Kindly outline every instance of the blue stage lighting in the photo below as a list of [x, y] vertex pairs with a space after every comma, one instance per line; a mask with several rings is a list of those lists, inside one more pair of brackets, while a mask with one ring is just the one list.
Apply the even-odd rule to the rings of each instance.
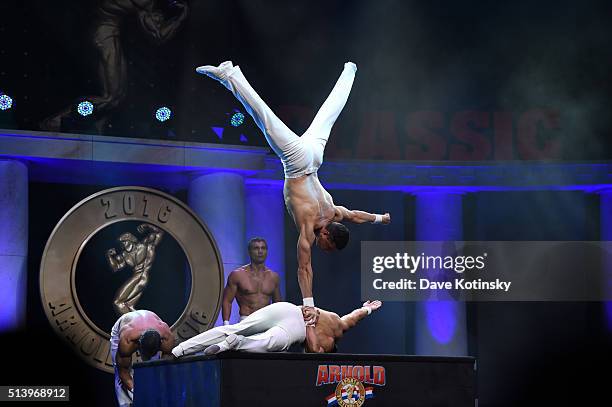
[[5, 94], [1, 94], [0, 97], [0, 110], [7, 110], [11, 108], [12, 106], [13, 101], [11, 97]]
[[80, 115], [84, 116], [84, 117], [92, 114], [94, 109], [94, 107], [92, 103], [88, 101], [83, 101], [78, 104], [77, 110]]
[[171, 118], [172, 113], [171, 110], [167, 107], [160, 107], [162, 108], [157, 109], [155, 117], [161, 122], [163, 122]]
[[233, 114], [231, 118], [230, 123], [232, 126], [237, 127], [244, 123], [245, 115], [239, 112], [237, 112]]

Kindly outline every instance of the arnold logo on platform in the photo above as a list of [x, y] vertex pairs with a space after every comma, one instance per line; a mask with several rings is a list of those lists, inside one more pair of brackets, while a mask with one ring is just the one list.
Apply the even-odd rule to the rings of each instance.
[[374, 397], [373, 387], [365, 387], [364, 384], [370, 384], [380, 386], [385, 386], [386, 382], [386, 375], [385, 368], [381, 366], [345, 365], [318, 365], [316, 386], [338, 383], [334, 392], [325, 398], [326, 405], [343, 407], [345, 406], [360, 407], [366, 400]]

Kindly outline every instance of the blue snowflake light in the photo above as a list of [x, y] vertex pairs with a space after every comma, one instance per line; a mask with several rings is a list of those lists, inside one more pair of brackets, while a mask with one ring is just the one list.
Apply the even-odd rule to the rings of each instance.
[[235, 127], [237, 127], [244, 123], [245, 115], [239, 112], [237, 112], [233, 114], [230, 120], [230, 124]]
[[171, 118], [172, 113], [170, 109], [167, 107], [162, 107], [158, 109], [157, 110], [155, 116], [158, 121], [163, 122]]
[[85, 117], [86, 116], [90, 115], [93, 113], [94, 107], [92, 103], [88, 101], [83, 101], [78, 104], [77, 111], [80, 115]]
[[5, 94], [1, 94], [0, 97], [0, 110], [7, 110], [11, 108], [12, 106], [13, 101], [11, 97]]

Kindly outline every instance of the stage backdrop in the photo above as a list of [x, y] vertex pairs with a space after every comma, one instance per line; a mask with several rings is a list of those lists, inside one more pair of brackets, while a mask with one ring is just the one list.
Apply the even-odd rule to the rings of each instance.
[[[254, 87], [285, 122], [298, 133], [304, 131], [332, 87], [346, 60], [355, 61], [359, 68], [350, 99], [337, 122], [328, 145], [327, 158], [438, 160], [612, 159], [609, 106], [612, 100], [610, 3], [562, 0], [494, 2], [484, 0], [415, 2], [394, 0], [369, 1], [153, 0], [134, 2], [126, 0], [90, 0], [80, 1], [8, 0], [1, 3], [0, 42], [0, 91], [12, 98], [12, 108], [0, 112], [0, 128], [39, 130], [265, 146], [264, 139], [242, 106], [217, 82], [195, 74], [194, 67], [230, 59], [239, 65]], [[78, 114], [78, 103], [85, 101], [93, 103], [81, 107], [86, 116]]]
[[[586, 389], [597, 394], [608, 389], [602, 383], [608, 378], [588, 364], [599, 359], [603, 365], [610, 360], [609, 336], [606, 332], [602, 303], [555, 303], [551, 302], [503, 303], [468, 303], [468, 353], [478, 358], [479, 406], [527, 405], [534, 400], [583, 399]], [[55, 224], [74, 203], [106, 187], [31, 183], [30, 187], [27, 330], [0, 338], [7, 347], [20, 343], [29, 353], [12, 355], [28, 361], [31, 367], [40, 345], [44, 344], [44, 359], [33, 369], [21, 369], [14, 374], [14, 383], [70, 384], [74, 400], [88, 400], [92, 406], [113, 405], [112, 376], [88, 365], [60, 340], [45, 317], [39, 295], [39, 268], [43, 248]], [[598, 196], [571, 191], [540, 192], [484, 192], [466, 196], [463, 211], [465, 240], [596, 240], [600, 238]], [[415, 236], [415, 198], [401, 193], [345, 190], [330, 190], [336, 201], [365, 209], [383, 208], [392, 212], [394, 223], [385, 227], [366, 224], [352, 227], [352, 242], [344, 251], [331, 255], [315, 252], [313, 258], [315, 296], [318, 305], [343, 315], [360, 304], [359, 267], [360, 240], [413, 240]], [[355, 327], [339, 344], [339, 351], [350, 353], [413, 354], [416, 350], [415, 303], [385, 302], [382, 310]], [[152, 291], [163, 285], [163, 289], [143, 300], [143, 306], [169, 310], [166, 318], [173, 319], [172, 308], [184, 304], [179, 294], [185, 289], [185, 280], [159, 280], [150, 286]], [[295, 272], [296, 232], [291, 220], [285, 215], [286, 300], [300, 303], [300, 295]], [[99, 313], [102, 302], [91, 301], [86, 305], [92, 314]], [[186, 202], [187, 192], [181, 189], [172, 195]], [[112, 284], [114, 277], [109, 270], [107, 284]], [[99, 264], [103, 276], [107, 264]], [[157, 268], [155, 278], [164, 277]], [[90, 285], [87, 290], [96, 282], [81, 281]], [[93, 393], [97, 401], [90, 401]]]

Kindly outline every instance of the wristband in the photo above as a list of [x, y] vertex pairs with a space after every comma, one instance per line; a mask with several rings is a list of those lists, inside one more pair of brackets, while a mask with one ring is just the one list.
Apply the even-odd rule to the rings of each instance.
[[364, 308], [369, 316], [372, 312], [371, 308], [367, 307], [362, 307], [363, 310]]
[[230, 322], [228, 320], [224, 320], [223, 323], [224, 326], [229, 325], [230, 325]]
[[377, 224], [382, 223], [383, 215], [377, 214], [375, 214], [375, 220], [370, 223]]
[[303, 305], [306, 306], [315, 308], [314, 307], [314, 301], [313, 297], [306, 297], [308, 298], [303, 298]]

